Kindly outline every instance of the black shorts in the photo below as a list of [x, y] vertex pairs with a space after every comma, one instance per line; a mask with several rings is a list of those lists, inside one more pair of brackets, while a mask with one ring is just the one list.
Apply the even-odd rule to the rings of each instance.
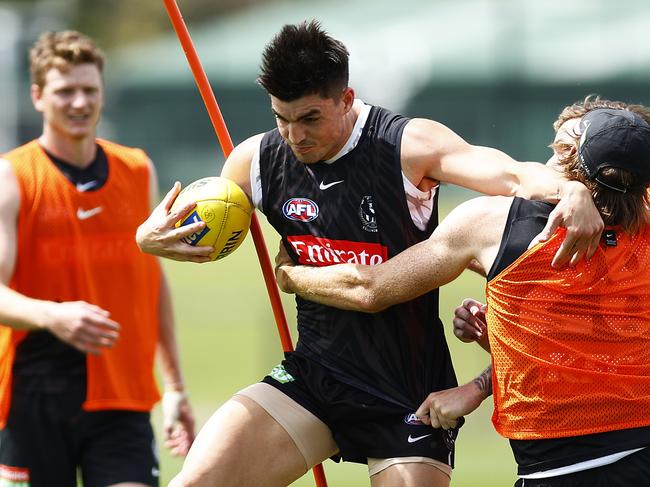
[[520, 479], [515, 483], [515, 487], [633, 487], [650, 486], [650, 447], [646, 447], [613, 463], [599, 467], [564, 475], [542, 479]]
[[317, 363], [297, 353], [288, 353], [281, 366], [276, 367], [272, 373], [264, 378], [263, 382], [272, 385], [312, 413], [328, 426], [339, 449], [339, 454], [331, 459], [366, 464], [368, 458], [423, 457], [432, 458], [454, 468], [454, 446], [459, 428], [451, 430], [435, 429], [422, 423], [415, 418], [414, 413], [403, 406], [388, 401], [346, 384], [335, 378], [329, 370]]
[[3, 480], [29, 479], [31, 487], [76, 487], [78, 468], [85, 487], [102, 487], [123, 482], [136, 482], [158, 487], [158, 462], [154, 437], [148, 413], [114, 410], [94, 412], [82, 412], [83, 391], [60, 393], [23, 392], [14, 391], [8, 420], [5, 428], [0, 431], [0, 486]]

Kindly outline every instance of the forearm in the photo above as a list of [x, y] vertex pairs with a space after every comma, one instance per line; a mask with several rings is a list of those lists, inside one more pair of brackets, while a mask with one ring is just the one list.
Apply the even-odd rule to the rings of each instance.
[[183, 391], [186, 388], [182, 374], [176, 337], [171, 296], [165, 275], [161, 273], [161, 282], [159, 311], [160, 327], [159, 331], [158, 352], [159, 362], [165, 390]]
[[278, 267], [277, 273], [284, 283], [282, 287], [301, 296], [302, 298], [322, 304], [348, 310], [370, 312], [378, 311], [373, 298], [373, 283], [372, 274], [366, 267], [352, 264], [345, 264], [326, 267], [295, 266], [285, 265]]
[[13, 328], [23, 330], [34, 330], [44, 328], [47, 322], [49, 313], [48, 309], [53, 304], [52, 302], [30, 298], [13, 290], [6, 286], [0, 284], [0, 323]]
[[287, 263], [276, 267], [276, 277], [283, 290], [295, 293], [308, 300], [343, 309], [373, 313], [381, 311], [390, 306], [408, 301], [455, 279], [467, 266], [476, 253], [473, 247], [477, 240], [469, 230], [468, 207], [460, 204], [441, 224], [430, 238], [415, 245], [379, 265], [373, 266], [342, 264], [324, 267], [295, 266]]
[[576, 204], [592, 205], [592, 196], [588, 189], [584, 185], [577, 181], [569, 181], [560, 173], [550, 167], [537, 163], [518, 163], [519, 169], [517, 172], [519, 183], [516, 187], [515, 195], [526, 199], [544, 201], [550, 203], [556, 203], [565, 198], [578, 198]]
[[489, 365], [479, 376], [475, 378], [472, 382], [478, 389], [482, 393], [485, 399], [486, 398], [493, 394], [492, 387], [492, 365]]

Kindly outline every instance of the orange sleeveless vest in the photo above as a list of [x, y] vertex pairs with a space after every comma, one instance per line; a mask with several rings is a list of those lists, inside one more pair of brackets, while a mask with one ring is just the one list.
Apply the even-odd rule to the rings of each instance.
[[[97, 191], [79, 192], [46, 155], [37, 142], [33, 141], [12, 151], [3, 157], [11, 163], [18, 181], [21, 197], [18, 221], [16, 266], [9, 285], [13, 289], [32, 298], [61, 302], [83, 300], [110, 311], [111, 317], [121, 325], [120, 336], [113, 349], [106, 349], [98, 356], [87, 355], [87, 396], [82, 408], [88, 411], [114, 409], [149, 411], [159, 398], [154, 372], [154, 362], [159, 330], [160, 268], [156, 258], [141, 253], [134, 240], [136, 227], [146, 219], [150, 211], [149, 191], [151, 175], [147, 158], [143, 151], [125, 147], [103, 140], [98, 140], [108, 159], [108, 178], [104, 186]], [[0, 325], [0, 427], [4, 426], [11, 401], [11, 375], [16, 346], [27, 333]]]
[[619, 233], [617, 246], [611, 247], [601, 245], [589, 262], [580, 262], [576, 267], [556, 271], [549, 265], [565, 234], [559, 231], [549, 241], [530, 250], [487, 284], [489, 338], [493, 357], [494, 427], [503, 436], [514, 439], [536, 439], [574, 436], [650, 425], [650, 227], [633, 236]]

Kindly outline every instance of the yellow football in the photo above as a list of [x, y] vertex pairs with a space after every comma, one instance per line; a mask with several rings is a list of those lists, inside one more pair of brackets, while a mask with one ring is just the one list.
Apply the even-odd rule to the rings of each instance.
[[196, 207], [188, 214], [176, 223], [177, 227], [201, 221], [206, 223], [204, 229], [183, 239], [187, 244], [195, 246], [212, 246], [216, 249], [210, 256], [211, 260], [219, 260], [229, 255], [241, 245], [249, 229], [253, 209], [245, 192], [235, 183], [229, 179], [218, 177], [206, 177], [198, 180], [185, 187], [180, 193], [174, 203], [172, 209], [190, 202], [196, 202]]

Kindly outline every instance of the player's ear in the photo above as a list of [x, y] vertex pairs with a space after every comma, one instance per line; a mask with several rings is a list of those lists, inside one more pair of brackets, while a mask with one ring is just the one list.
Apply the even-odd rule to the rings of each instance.
[[43, 111], [42, 100], [42, 88], [36, 84], [32, 84], [30, 90], [31, 99], [34, 106], [37, 111], [41, 112]]
[[353, 89], [347, 86], [343, 91], [341, 98], [344, 106], [344, 113], [346, 113], [351, 109], [355, 99], [355, 94]]

